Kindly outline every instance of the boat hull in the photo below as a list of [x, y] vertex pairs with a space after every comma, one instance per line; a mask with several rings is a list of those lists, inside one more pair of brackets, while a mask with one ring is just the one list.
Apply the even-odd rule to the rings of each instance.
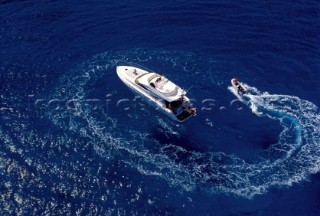
[[[239, 81], [235, 78], [233, 78], [232, 80], [231, 78], [231, 83], [234, 88], [237, 92], [241, 94], [245, 94], [246, 90], [245, 89]], [[235, 83], [236, 81], [238, 84], [237, 86]]]

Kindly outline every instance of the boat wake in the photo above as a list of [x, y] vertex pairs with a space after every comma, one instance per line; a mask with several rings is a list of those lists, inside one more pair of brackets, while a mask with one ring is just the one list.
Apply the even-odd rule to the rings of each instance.
[[[229, 90], [239, 98], [244, 104], [248, 105], [257, 116], [266, 117], [279, 121], [284, 130], [279, 134], [278, 143], [272, 145], [268, 150], [269, 159], [254, 165], [248, 165], [248, 171], [245, 175], [250, 182], [246, 188], [240, 190], [242, 195], [244, 191], [247, 197], [264, 192], [271, 186], [290, 186], [295, 183], [308, 179], [310, 175], [318, 172], [320, 168], [319, 165], [320, 159], [319, 155], [320, 135], [320, 123], [319, 108], [312, 103], [294, 96], [282, 95], [272, 95], [268, 93], [262, 93], [252, 86], [244, 85], [248, 93], [240, 96], [234, 88], [229, 87]], [[257, 191], [253, 188], [260, 188]]]
[[[256, 88], [245, 85], [248, 93], [241, 97], [232, 87], [228, 88], [259, 117], [267, 117], [279, 121], [283, 128], [276, 143], [267, 150], [267, 157], [254, 164], [248, 163], [244, 160], [233, 155], [228, 155], [222, 152], [201, 152], [192, 150], [170, 143], [170, 139], [166, 144], [161, 143], [147, 132], [135, 129], [118, 122], [120, 117], [108, 114], [98, 120], [84, 104], [75, 102], [73, 112], [49, 113], [49, 118], [58, 126], [71, 131], [90, 140], [94, 147], [96, 153], [107, 160], [112, 160], [115, 155], [125, 164], [135, 169], [143, 175], [151, 175], [164, 179], [171, 185], [189, 191], [199, 188], [214, 193], [224, 193], [251, 198], [255, 195], [266, 193], [271, 186], [279, 187], [288, 186], [306, 179], [312, 174], [319, 171], [320, 155], [320, 125], [319, 108], [312, 103], [293, 96], [281, 95], [273, 95], [261, 92]], [[82, 75], [76, 76], [72, 82], [68, 76], [62, 83], [67, 83], [63, 89], [68, 89], [78, 102], [85, 96], [88, 90], [87, 84], [96, 80], [103, 75], [114, 73], [114, 69], [119, 59], [110, 59], [110, 55], [105, 54], [98, 56], [82, 71]], [[187, 62], [182, 62], [167, 55], [162, 56], [155, 52], [157, 61], [174, 61], [173, 67], [184, 67]], [[149, 124], [155, 124], [167, 132], [174, 131], [174, 136], [180, 136], [174, 125], [167, 124], [163, 127], [163, 121], [156, 121]], [[135, 61], [142, 62], [153, 61], [153, 56], [148, 54], [148, 59]], [[120, 61], [126, 60], [127, 56], [123, 54], [119, 54]], [[57, 92], [55, 96], [60, 97], [64, 92]], [[135, 51], [135, 56], [141, 57], [139, 51]], [[67, 123], [60, 120], [68, 118]], [[78, 89], [73, 87], [81, 85]], [[70, 91], [72, 88], [75, 92]]]
[[[154, 117], [155, 112], [143, 108], [138, 112], [119, 113], [117, 109], [110, 108], [108, 112], [103, 112], [101, 108], [94, 109], [85, 99], [98, 95], [100, 90], [104, 94], [110, 92], [122, 97], [124, 93], [116, 89], [121, 89], [118, 84], [111, 81], [115, 76], [115, 68], [119, 62], [139, 62], [147, 66], [156, 64], [173, 68], [177, 71], [195, 71], [188, 74], [188, 79], [198, 76], [204, 78], [199, 81], [195, 81], [195, 85], [204, 85], [211, 80], [220, 83], [226, 82], [224, 77], [218, 73], [201, 74], [202, 71], [208, 71], [216, 64], [212, 59], [200, 58], [180, 52], [135, 50], [127, 52], [105, 53], [96, 56], [73, 71], [65, 75], [51, 97], [59, 100], [72, 99], [68, 105], [68, 109], [45, 109], [40, 111], [45, 115], [44, 124], [52, 124], [61, 135], [57, 137], [50, 135], [50, 131], [45, 133], [39, 129], [30, 130], [31, 125], [18, 123], [16, 129], [9, 129], [3, 126], [0, 132], [1, 138], [12, 154], [20, 154], [16, 142], [28, 147], [28, 151], [21, 152], [24, 158], [21, 162], [35, 171], [40, 170], [45, 174], [50, 172], [58, 179], [68, 178], [75, 179], [78, 171], [85, 164], [77, 163], [80, 151], [85, 161], [94, 161], [97, 156], [106, 162], [119, 161], [124, 167], [128, 167], [144, 175], [165, 180], [170, 185], [186, 192], [201, 188], [204, 192], [229, 194], [248, 198], [265, 193], [272, 187], [285, 187], [308, 179], [311, 174], [319, 172], [320, 168], [320, 121], [319, 108], [311, 102], [293, 96], [268, 94], [248, 85], [244, 85], [248, 92], [241, 97], [231, 86], [229, 90], [251, 109], [259, 122], [259, 117], [267, 117], [280, 122], [283, 129], [278, 138], [278, 142], [270, 146], [266, 151], [266, 156], [255, 163], [250, 163], [234, 155], [229, 155], [223, 152], [210, 152], [200, 151], [173, 143], [172, 139], [184, 141], [181, 135], [187, 126], [182, 125], [178, 126], [171, 122]], [[49, 152], [44, 151], [45, 155], [43, 159], [47, 161], [44, 165], [41, 158], [35, 159], [33, 154], [45, 148], [53, 149]], [[73, 190], [72, 187], [56, 185], [59, 180], [50, 182], [52, 190]], [[60, 153], [61, 149], [68, 149], [63, 155], [62, 165], [56, 164], [55, 151]], [[71, 167], [71, 163], [76, 171], [72, 174], [64, 173], [64, 167]], [[103, 185], [104, 180], [95, 175], [92, 179]], [[150, 124], [155, 126], [157, 132], [151, 133], [148, 129]], [[144, 117], [148, 122], [142, 125], [139, 120], [139, 115]], [[92, 147], [94, 154], [88, 156], [84, 152]], [[164, 134], [162, 141], [156, 135], [160, 133]], [[98, 166], [95, 173], [99, 173], [102, 168]], [[103, 80], [103, 90], [98, 88]], [[127, 92], [127, 88], [123, 85], [123, 92]], [[208, 126], [209, 134], [213, 128]], [[133, 122], [127, 125], [128, 119]], [[75, 156], [71, 157], [73, 151]]]

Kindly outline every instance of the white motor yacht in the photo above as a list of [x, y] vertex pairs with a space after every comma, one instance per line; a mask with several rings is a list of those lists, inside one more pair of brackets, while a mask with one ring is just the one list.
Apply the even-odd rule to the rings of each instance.
[[162, 75], [154, 72], [149, 72], [145, 70], [140, 69], [136, 67], [128, 66], [117, 66], [117, 73], [120, 79], [132, 90], [136, 93], [140, 95], [144, 98], [151, 104], [160, 110], [172, 119], [181, 122], [183, 122], [191, 117], [196, 115], [196, 109], [192, 105], [189, 98], [185, 96], [186, 92], [178, 86], [173, 83]]

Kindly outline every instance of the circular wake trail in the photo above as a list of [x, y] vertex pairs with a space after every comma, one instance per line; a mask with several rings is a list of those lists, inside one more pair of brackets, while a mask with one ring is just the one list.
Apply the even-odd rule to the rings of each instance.
[[[259, 92], [256, 88], [245, 85], [250, 92], [241, 98], [231, 87], [230, 89], [243, 103], [248, 105], [259, 121], [260, 116], [267, 117], [279, 121], [284, 130], [279, 134], [278, 142], [272, 145], [267, 151], [265, 157], [255, 164], [249, 163], [244, 160], [233, 155], [228, 155], [222, 152], [210, 152], [206, 153], [188, 150], [183, 147], [170, 144], [163, 145], [147, 133], [117, 123], [117, 117], [107, 114], [101, 114], [98, 119], [87, 106], [81, 102], [87, 97], [91, 84], [107, 74], [114, 74], [115, 68], [120, 62], [126, 62], [130, 61], [148, 65], [154, 62], [187, 71], [203, 71], [203, 64], [210, 68], [214, 61], [210, 59], [202, 58], [198, 59], [194, 56], [177, 52], [134, 50], [133, 51], [114, 53], [106, 53], [98, 55], [62, 79], [60, 88], [52, 96], [58, 98], [65, 97], [74, 99], [73, 108], [62, 112], [48, 111], [47, 116], [55, 125], [65, 130], [69, 130], [81, 137], [89, 139], [97, 154], [107, 160], [111, 160], [115, 157], [144, 175], [151, 175], [166, 180], [169, 184], [188, 191], [198, 188], [215, 193], [226, 193], [251, 198], [255, 195], [267, 192], [270, 187], [275, 186], [279, 187], [288, 186], [306, 179], [312, 174], [319, 171], [320, 155], [320, 125], [319, 108], [312, 103], [294, 96], [280, 95], [274, 95]], [[169, 123], [164, 129], [179, 134]], [[130, 135], [130, 139], [123, 138], [125, 134]], [[164, 125], [163, 121], [154, 124]]]

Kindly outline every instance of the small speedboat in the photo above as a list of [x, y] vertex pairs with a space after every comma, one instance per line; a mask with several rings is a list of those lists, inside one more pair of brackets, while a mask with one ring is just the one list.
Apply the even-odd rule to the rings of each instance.
[[171, 82], [171, 81], [161, 74], [140, 69], [136, 67], [128, 66], [118, 66], [116, 70], [119, 77], [128, 87], [136, 93], [140, 95], [157, 108], [172, 119], [180, 122], [184, 122], [192, 116], [196, 116], [196, 109], [192, 105], [189, 98], [185, 96], [186, 92], [178, 86]]
[[234, 88], [239, 92], [237, 93], [244, 94], [246, 93], [246, 90], [236, 78], [232, 78], [234, 79], [231, 79], [231, 83]]

